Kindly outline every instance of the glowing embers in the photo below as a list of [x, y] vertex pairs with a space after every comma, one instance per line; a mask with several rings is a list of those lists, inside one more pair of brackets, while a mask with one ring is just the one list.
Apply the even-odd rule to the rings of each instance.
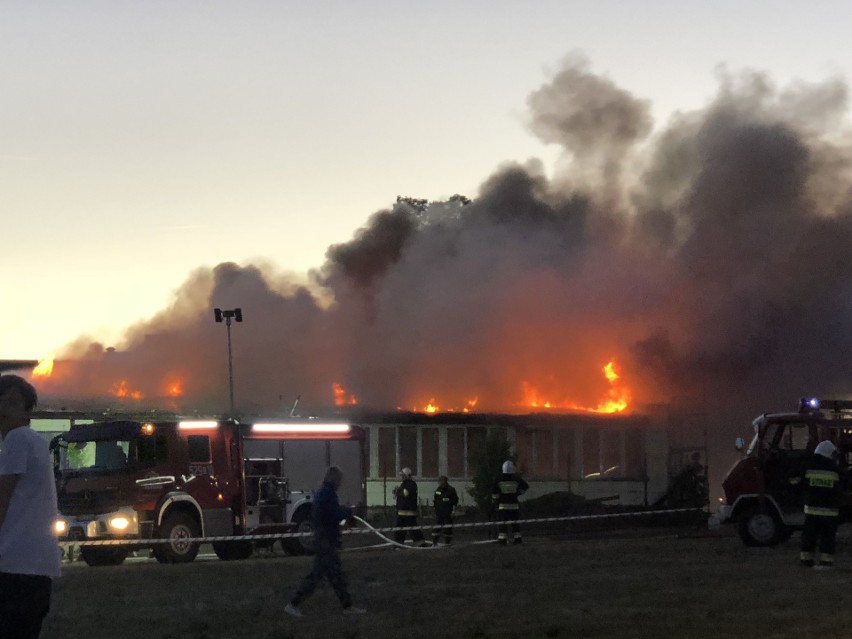
[[169, 378], [163, 383], [164, 396], [175, 398], [183, 396], [184, 390], [183, 381], [179, 378]]
[[54, 365], [54, 359], [52, 355], [51, 357], [40, 360], [37, 365], [33, 368], [32, 373], [33, 378], [41, 378], [50, 377], [53, 371]]
[[[434, 414], [439, 412], [454, 413], [459, 412], [464, 413], [468, 413], [472, 412], [479, 402], [479, 398], [475, 397], [471, 399], [465, 400], [465, 404], [461, 407], [441, 408], [433, 396], [424, 404], [411, 406], [410, 411], [430, 414]], [[407, 410], [401, 406], [397, 406], [397, 410]]]
[[335, 382], [332, 385], [332, 389], [334, 397], [334, 402], [336, 406], [357, 405], [358, 401], [357, 397], [353, 394], [346, 391], [339, 383]]

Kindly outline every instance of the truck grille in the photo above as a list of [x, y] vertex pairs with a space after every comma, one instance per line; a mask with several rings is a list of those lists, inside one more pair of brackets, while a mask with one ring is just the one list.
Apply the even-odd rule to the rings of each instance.
[[75, 493], [62, 493], [58, 495], [58, 507], [61, 514], [66, 515], [99, 514], [110, 512], [116, 510], [121, 506], [119, 491], [114, 489], [99, 491], [87, 491]]

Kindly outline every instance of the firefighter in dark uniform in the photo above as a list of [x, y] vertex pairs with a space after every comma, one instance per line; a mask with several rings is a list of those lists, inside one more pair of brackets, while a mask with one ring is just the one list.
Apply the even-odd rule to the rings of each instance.
[[433, 544], [437, 544], [440, 536], [444, 535], [446, 544], [451, 544], [453, 536], [452, 519], [453, 508], [458, 504], [459, 500], [456, 489], [448, 484], [448, 478], [445, 476], [441, 476], [437, 487], [434, 494], [434, 504], [436, 520], [436, 527], [432, 533], [432, 540]]
[[511, 524], [513, 543], [518, 544], [523, 543], [520, 531], [520, 525], [516, 523], [519, 519], [519, 508], [518, 497], [523, 494], [529, 487], [525, 481], [515, 474], [515, 464], [511, 461], [505, 461], [502, 467], [502, 476], [492, 489], [492, 500], [496, 504], [498, 521], [502, 522], [498, 526], [498, 543], [505, 546], [508, 542], [509, 522], [516, 522]]
[[[397, 510], [396, 527], [408, 527], [417, 526], [418, 504], [418, 490], [416, 482], [412, 478], [412, 470], [406, 467], [401, 470], [402, 483], [394, 489]], [[400, 544], [404, 543], [408, 532], [410, 532], [413, 543], [422, 546], [428, 545], [420, 528], [409, 531], [399, 530], [395, 532], [395, 541]]]
[[[830, 441], [826, 440], [816, 446], [811, 462], [805, 473], [805, 503], [804, 508], [805, 520], [802, 532], [800, 561], [803, 566], [829, 570], [834, 564], [835, 541], [839, 512], [840, 483], [839, 468], [836, 460], [838, 453], [836, 446]], [[815, 551], [819, 544], [819, 563], [815, 562]]]

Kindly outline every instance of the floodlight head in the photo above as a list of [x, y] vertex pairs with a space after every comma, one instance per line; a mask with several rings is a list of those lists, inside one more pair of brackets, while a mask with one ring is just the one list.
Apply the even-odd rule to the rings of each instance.
[[214, 315], [215, 321], [220, 324], [223, 320], [223, 313], [221, 309], [219, 308], [215, 308], [214, 311]]
[[241, 308], [235, 308], [233, 312], [233, 316], [236, 322], [242, 322], [242, 313]]

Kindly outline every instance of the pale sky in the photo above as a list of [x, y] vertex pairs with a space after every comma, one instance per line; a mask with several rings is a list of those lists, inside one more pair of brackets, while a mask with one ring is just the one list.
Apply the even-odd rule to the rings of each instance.
[[674, 112], [701, 108], [715, 95], [717, 67], [766, 71], [777, 84], [850, 77], [852, 2], [668, 1], [363, 1], [82, 0], [5, 0], [0, 6], [0, 209], [2, 213], [0, 358], [43, 358], [82, 333], [112, 343], [126, 326], [160, 311], [193, 269], [223, 262], [267, 261], [286, 271], [302, 272], [322, 264], [327, 246], [348, 240], [371, 213], [391, 205], [398, 194], [440, 200], [458, 192], [473, 197], [479, 186], [502, 162], [540, 158], [550, 167], [558, 151], [541, 143], [526, 129], [527, 96], [549, 80], [566, 54], [582, 53], [593, 71], [651, 103], [658, 126]]

